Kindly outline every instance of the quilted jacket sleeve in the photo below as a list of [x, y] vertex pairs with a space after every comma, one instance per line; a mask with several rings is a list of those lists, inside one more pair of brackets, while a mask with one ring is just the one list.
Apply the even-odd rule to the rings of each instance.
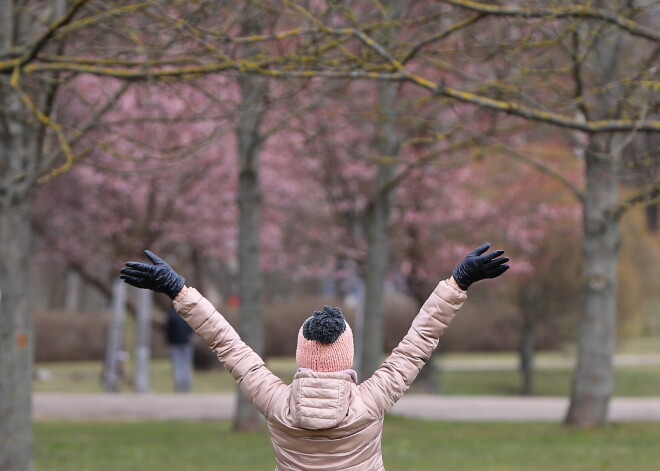
[[243, 393], [247, 396], [260, 413], [268, 417], [274, 405], [273, 400], [286, 385], [266, 367], [264, 361], [248, 345], [243, 342], [238, 334], [225, 318], [215, 309], [211, 303], [194, 288], [188, 288], [180, 300], [174, 300], [174, 306], [179, 314], [206, 342], [216, 354], [220, 361], [235, 379]]
[[358, 386], [362, 399], [373, 414], [380, 417], [384, 416], [388, 411], [402, 396], [408, 389], [439, 343], [439, 339], [444, 333], [456, 313], [466, 299], [466, 293], [452, 286], [448, 282], [443, 280], [438, 285], [422, 307], [412, 324], [407, 334], [386, 360], [372, 376]]

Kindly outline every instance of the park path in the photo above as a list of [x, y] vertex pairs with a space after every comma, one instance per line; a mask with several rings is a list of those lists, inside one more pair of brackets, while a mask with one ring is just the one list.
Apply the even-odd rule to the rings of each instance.
[[[233, 418], [235, 404], [235, 395], [230, 393], [224, 394], [137, 394], [133, 393], [99, 394], [35, 393], [33, 397], [33, 415], [35, 420], [225, 420]], [[543, 421], [558, 422], [562, 421], [568, 407], [568, 399], [560, 397], [482, 396], [443, 396], [416, 394], [407, 394], [394, 407], [391, 413], [409, 417], [434, 420], [469, 421]], [[610, 406], [610, 419], [615, 422], [636, 421], [649, 421], [660, 422], [660, 390], [658, 397], [626, 398], [620, 397], [612, 399]], [[475, 360], [448, 359], [442, 363], [442, 368], [449, 370], [501, 370], [516, 368], [515, 359], [489, 358]], [[660, 365], [660, 354], [617, 354], [613, 360], [616, 366]], [[574, 360], [567, 358], [540, 358], [536, 365], [537, 369], [564, 367], [572, 367]]]
[[[34, 393], [33, 398], [33, 415], [35, 420], [69, 420], [73, 421], [106, 420], [152, 420], [156, 421], [179, 420], [226, 420], [232, 418], [235, 406], [235, 394], [137, 394], [131, 393], [101, 394]], [[568, 407], [567, 398], [543, 397], [452, 396], [439, 396], [416, 394], [409, 394], [400, 400], [392, 410], [392, 414], [430, 420], [469, 421], [540, 421], [561, 422]], [[660, 421], [660, 397], [654, 398], [613, 398], [610, 408], [610, 417], [613, 422], [640, 421]]]

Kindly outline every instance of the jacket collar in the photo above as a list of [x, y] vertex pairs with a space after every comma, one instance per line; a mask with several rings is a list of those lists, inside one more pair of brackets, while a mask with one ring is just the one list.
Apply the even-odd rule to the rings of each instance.
[[318, 372], [308, 368], [298, 368], [294, 377], [294, 379], [298, 377], [335, 377], [343, 380], [342, 376], [348, 375], [351, 380], [356, 384], [358, 383], [358, 379], [357, 372], [352, 369], [348, 369], [336, 372]]

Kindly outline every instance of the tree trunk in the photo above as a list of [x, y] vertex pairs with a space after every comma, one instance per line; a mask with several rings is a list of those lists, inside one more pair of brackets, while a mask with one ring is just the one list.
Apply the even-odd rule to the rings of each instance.
[[74, 270], [68, 270], [66, 282], [65, 311], [71, 313], [77, 313], [80, 309], [81, 290], [82, 278], [80, 273]]
[[[239, 271], [239, 295], [240, 301], [238, 329], [241, 337], [253, 350], [259, 354], [263, 352], [262, 300], [263, 282], [259, 264], [260, 248], [260, 216], [261, 194], [259, 186], [258, 169], [258, 157], [257, 153], [242, 151], [240, 157], [241, 163], [239, 181], [239, 232], [238, 249]], [[234, 422], [234, 430], [252, 430], [262, 428], [261, 420], [258, 413], [243, 394], [239, 390], [237, 410]], [[247, 137], [241, 136], [242, 140]]]
[[[407, 279], [407, 289], [409, 293], [415, 300], [420, 309], [428, 298], [433, 289], [432, 285], [422, 268], [424, 263], [425, 252], [421, 249], [419, 233], [416, 227], [411, 226], [407, 232], [410, 241], [410, 245], [407, 251], [407, 258], [411, 265], [410, 272]], [[442, 394], [442, 387], [435, 360], [439, 359], [439, 352], [436, 350], [422, 369], [413, 383], [417, 392], [427, 394]], [[420, 211], [421, 208], [417, 201], [414, 201], [414, 211]]]
[[524, 396], [530, 396], [534, 395], [534, 365], [536, 344], [535, 327], [534, 317], [532, 313], [523, 313], [523, 325], [519, 351], [521, 378], [522, 376], [520, 394]]
[[[32, 378], [34, 355], [31, 292], [29, 269], [32, 235], [32, 228], [30, 219], [32, 195], [40, 170], [45, 128], [32, 113], [25, 109], [8, 76], [0, 74], [0, 471], [29, 471], [33, 468], [32, 449]], [[0, 53], [18, 49], [23, 45], [31, 23], [19, 21], [21, 9], [12, 0], [0, 0]], [[35, 101], [39, 107], [51, 95], [52, 89], [46, 86], [40, 89], [41, 95]], [[55, 11], [63, 3], [59, 1], [54, 3]], [[24, 26], [25, 31], [17, 30], [19, 24]]]
[[[2, 212], [0, 216], [0, 425], [0, 471], [26, 471], [32, 469], [32, 406], [31, 402], [33, 358], [33, 344], [32, 313], [30, 303], [31, 294], [28, 283], [28, 264], [31, 234], [29, 212], [29, 200], [21, 198], [15, 199], [3, 192], [2, 199]], [[1, 162], [8, 162], [8, 157], [4, 152], [0, 152]]]
[[118, 392], [120, 388], [120, 384], [122, 377], [124, 357], [122, 359], [123, 335], [123, 331], [126, 308], [127, 286], [121, 279], [115, 279], [113, 286], [112, 313], [111, 321], [108, 327], [108, 335], [103, 373], [104, 392]]
[[542, 298], [540, 292], [544, 287], [536, 285], [532, 282], [522, 285], [519, 300], [519, 304], [521, 311], [522, 322], [519, 349], [519, 365], [521, 376], [521, 383], [520, 394], [526, 396], [530, 396], [534, 394], [534, 376], [536, 345], [536, 332], [539, 319], [547, 317], [548, 313], [548, 308], [544, 305], [539, 305], [538, 300]]
[[153, 303], [153, 294], [152, 290], [142, 289], [137, 292], [138, 298], [138, 307], [136, 319], [136, 327], [135, 364], [134, 379], [135, 391], [139, 393], [145, 393], [149, 392], [150, 386], [150, 354], [151, 318]]
[[522, 324], [519, 348], [519, 365], [521, 376], [521, 383], [520, 394], [524, 396], [530, 396], [534, 394], [534, 365], [536, 346], [536, 322], [538, 314], [536, 310], [541, 308], [537, 305], [539, 297], [533, 286], [525, 285], [521, 288], [521, 292], [519, 305], [521, 309]]
[[[395, 162], [401, 143], [401, 139], [396, 130], [398, 83], [380, 83], [377, 106], [380, 118], [376, 123], [375, 141], [374, 145], [379, 161], [374, 182], [373, 194], [367, 214], [367, 239], [368, 243], [366, 260], [365, 293], [363, 320], [363, 336], [358, 336], [357, 341], [361, 343], [361, 360], [358, 366], [358, 375], [365, 379], [371, 376], [381, 364], [384, 351], [384, 309], [385, 279], [389, 264], [389, 224], [394, 187], [392, 183], [396, 168]], [[382, 5], [384, 20], [397, 21], [406, 9], [406, 2], [396, 2], [392, 0], [383, 0]], [[398, 31], [394, 29], [385, 29], [376, 40], [386, 48]]]
[[[0, 75], [0, 416], [0, 471], [27, 471], [32, 469], [32, 404], [33, 336], [31, 294], [29, 283], [29, 261], [32, 233], [30, 222], [31, 196], [35, 178], [33, 174], [37, 161], [40, 138], [38, 125], [23, 113], [20, 97], [15, 93], [6, 75]], [[0, 52], [13, 49], [15, 40], [14, 1], [0, 0]]]
[[363, 321], [363, 329], [361, 363], [358, 368], [359, 376], [366, 379], [381, 365], [384, 348], [384, 286], [389, 263], [389, 224], [394, 186], [389, 185], [395, 174], [394, 162], [400, 146], [400, 142], [395, 131], [395, 113], [397, 85], [392, 83], [380, 84], [379, 106], [382, 122], [377, 134], [376, 148], [380, 162], [376, 171], [373, 196], [367, 216], [367, 232], [368, 244], [366, 264], [366, 283]]
[[586, 155], [586, 186], [583, 221], [584, 228], [583, 251], [584, 262], [583, 291], [584, 311], [578, 337], [578, 353], [577, 366], [574, 374], [570, 405], [565, 422], [579, 427], [593, 427], [606, 424], [608, 416], [608, 408], [613, 389], [613, 356], [615, 347], [616, 327], [617, 269], [620, 238], [619, 223], [612, 211], [617, 201], [616, 159], [609, 154], [612, 138], [607, 136], [592, 136]]
[[659, 222], [660, 204], [656, 203], [646, 205], [645, 209], [645, 213], [647, 229], [651, 232], [655, 234], [658, 232]]
[[[265, 86], [262, 79], [243, 75], [240, 79], [241, 103], [238, 119], [239, 179], [238, 199], [239, 215], [238, 250], [239, 273], [238, 278], [240, 300], [238, 330], [241, 337], [256, 353], [261, 355], [263, 350], [262, 302], [263, 282], [260, 266], [261, 196], [259, 173], [259, 159], [263, 141], [260, 131], [260, 126], [264, 113]], [[233, 428], [238, 431], [258, 430], [263, 428], [263, 422], [258, 412], [238, 389], [236, 414], [234, 419]], [[260, 34], [263, 30], [262, 20], [254, 14], [248, 3], [243, 10], [242, 30], [245, 35]], [[251, 45], [243, 52], [248, 56], [255, 54], [259, 51], [255, 45]]]
[[[351, 303], [355, 310], [356, 315], [353, 327], [354, 331], [354, 339], [364, 339], [365, 287], [364, 278], [357, 268], [355, 263], [351, 261], [349, 266], [351, 274], [347, 280], [348, 292]], [[363, 342], [359, 341], [354, 341], [354, 367], [357, 372], [359, 378], [360, 369], [362, 364], [363, 346]]]
[[[617, 270], [620, 238], [619, 221], [615, 211], [617, 203], [617, 164], [619, 155], [614, 155], [618, 136], [590, 134], [585, 153], [585, 187], [583, 207], [583, 273], [582, 286], [584, 309], [578, 335], [577, 364], [574, 375], [569, 407], [564, 423], [583, 428], [600, 426], [607, 423], [609, 402], [613, 391], [613, 358], [616, 334]], [[605, 86], [616, 78], [617, 68], [621, 52], [621, 32], [610, 34], [601, 30], [594, 42], [595, 50], [589, 61], [597, 85]], [[611, 93], [603, 96], [591, 111], [591, 120], [610, 116], [618, 97]], [[586, 31], [585, 35], [592, 36], [593, 32]]]
[[[378, 193], [374, 200], [368, 216], [368, 246], [366, 266], [366, 286], [362, 330], [363, 328], [361, 363], [359, 367], [359, 376], [366, 379], [371, 376], [381, 364], [384, 350], [384, 317], [383, 313], [384, 301], [384, 290], [385, 278], [389, 262], [389, 237], [388, 228], [390, 212], [390, 196], [389, 191], [384, 194]], [[385, 166], [379, 166], [377, 173], [377, 185], [386, 180], [392, 169]]]

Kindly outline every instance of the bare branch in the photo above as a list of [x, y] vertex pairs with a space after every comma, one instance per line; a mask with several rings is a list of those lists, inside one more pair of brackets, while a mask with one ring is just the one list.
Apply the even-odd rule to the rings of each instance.
[[499, 143], [497, 148], [506, 152], [506, 154], [530, 166], [536, 170], [553, 178], [567, 188], [576, 198], [579, 202], [584, 203], [584, 195], [582, 191], [562, 174], [552, 169], [546, 165], [530, 157], [503, 143]]
[[67, 11], [63, 15], [48, 26], [48, 28], [27, 47], [20, 58], [15, 65], [16, 67], [20, 67], [28, 63], [35, 58], [39, 52], [58, 31], [63, 26], [69, 23], [73, 17], [88, 0], [75, 0], [69, 7]]
[[67, 156], [65, 163], [58, 167], [52, 170], [47, 174], [41, 177], [38, 182], [43, 183], [69, 170], [77, 158], [69, 152], [72, 146], [84, 136], [88, 131], [92, 129], [104, 114], [109, 111], [112, 107], [129, 87], [130, 83], [125, 81], [107, 101], [106, 104], [97, 110], [87, 123], [74, 131], [74, 135], [72, 139], [66, 141], [66, 147], [62, 146], [58, 147], [58, 151], [50, 158], [46, 168], [50, 168], [51, 164], [63, 153]]
[[468, 26], [476, 23], [487, 16], [483, 14], [478, 14], [452, 25], [448, 28], [427, 38], [418, 44], [408, 52], [408, 54], [400, 61], [405, 64], [416, 56], [423, 47], [433, 43], [444, 39], [453, 33]]
[[655, 183], [636, 195], [626, 200], [617, 204], [609, 213], [615, 220], [619, 220], [627, 210], [640, 205], [650, 205], [660, 203], [660, 182], [655, 182]]
[[[585, 121], [558, 113], [533, 108], [506, 101], [498, 100], [455, 89], [448, 87], [438, 86], [434, 93], [438, 95], [453, 98], [463, 102], [474, 104], [488, 109], [500, 111], [523, 118], [589, 133], [638, 131], [643, 132], [660, 132], [660, 120], [649, 120], [639, 121], [635, 119], [616, 119], [592, 121]], [[426, 88], [430, 88], [427, 84], [417, 83]], [[412, 76], [409, 80], [417, 82]]]
[[617, 26], [635, 36], [639, 36], [652, 41], [660, 42], [660, 31], [646, 27], [617, 13], [610, 10], [582, 5], [570, 5], [553, 8], [522, 8], [499, 5], [494, 5], [467, 0], [442, 0], [446, 3], [480, 13], [499, 16], [516, 16], [526, 18], [546, 18], [550, 19], [571, 17], [580, 18], [589, 18], [603, 21]]
[[[365, 79], [391, 81], [409, 81], [432, 92], [436, 95], [451, 98], [485, 108], [500, 111], [527, 119], [588, 133], [637, 131], [642, 132], [660, 132], [660, 120], [617, 119], [593, 121], [585, 121], [558, 113], [529, 107], [508, 101], [494, 99], [473, 93], [439, 85], [432, 81], [408, 71], [395, 59], [393, 65], [399, 70], [395, 72], [384, 72], [364, 70], [331, 69], [321, 70], [279, 70], [275, 68], [268, 68], [269, 63], [277, 62], [279, 58], [264, 58], [261, 62], [249, 61], [230, 61], [193, 66], [156, 69], [127, 69], [122, 67], [100, 66], [66, 62], [29, 64], [24, 69], [25, 74], [45, 70], [62, 70], [136, 81], [151, 80], [184, 80], [221, 72], [235, 72], [241, 74], [253, 74], [275, 78], [306, 78], [321, 77], [337, 79]], [[386, 58], [388, 53], [383, 50]]]

